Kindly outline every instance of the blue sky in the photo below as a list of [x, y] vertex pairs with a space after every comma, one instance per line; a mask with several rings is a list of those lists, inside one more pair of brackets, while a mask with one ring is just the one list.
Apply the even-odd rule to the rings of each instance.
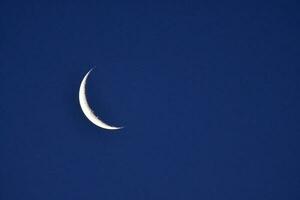
[[[97, 1], [4, 1], [0, 2], [0, 62], [0, 87], [2, 96], [0, 106], [0, 176], [0, 194], [2, 200], [25, 199], [175, 199], [300, 199], [299, 187], [300, 149], [298, 143], [300, 138], [299, 73], [300, 18], [299, 5], [296, 1], [248, 2], [233, 1], [227, 2], [173, 1], [156, 2], [140, 1], [107, 2]], [[108, 123], [126, 128], [113, 133], [96, 127], [85, 118], [79, 106], [78, 93], [81, 80], [91, 67], [95, 67], [88, 80], [87, 91], [89, 102], [95, 113]]]

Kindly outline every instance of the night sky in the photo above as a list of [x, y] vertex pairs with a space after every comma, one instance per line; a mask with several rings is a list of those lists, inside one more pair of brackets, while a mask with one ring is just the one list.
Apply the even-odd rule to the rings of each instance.
[[[246, 2], [236, 1], [146, 1], [16, 1], [0, 0], [0, 198], [4, 200], [128, 200], [198, 200], [202, 199], [229, 200], [300, 200], [300, 92], [300, 4], [295, 1]], [[94, 66], [87, 83], [87, 96], [90, 104], [96, 114], [109, 124], [126, 128], [116, 131], [104, 130], [92, 124], [84, 115], [79, 105], [78, 94], [80, 83], [84, 76]]]

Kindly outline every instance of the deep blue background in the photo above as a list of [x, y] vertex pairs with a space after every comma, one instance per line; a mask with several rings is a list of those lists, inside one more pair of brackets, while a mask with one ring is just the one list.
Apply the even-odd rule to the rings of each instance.
[[[61, 1], [54, 2], [2, 0], [0, 4], [0, 88], [1, 92], [0, 107], [0, 143], [1, 147], [0, 162], [0, 200], [28, 199], [32, 200], [135, 199], [250, 199], [300, 199], [300, 114], [299, 97], [300, 7], [296, 1], [248, 2], [216, 2], [206, 3], [198, 1], [141, 2]], [[96, 65], [88, 80], [88, 99], [95, 112], [108, 123], [126, 128], [112, 134], [91, 124], [84, 116], [79, 106], [78, 93], [80, 83], [87, 70]]]

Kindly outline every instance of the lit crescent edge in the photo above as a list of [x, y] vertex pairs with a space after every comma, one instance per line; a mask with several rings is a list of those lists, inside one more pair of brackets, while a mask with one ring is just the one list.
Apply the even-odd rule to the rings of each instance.
[[124, 127], [117, 127], [111, 126], [107, 124], [102, 121], [95, 115], [93, 111], [90, 107], [87, 101], [86, 94], [86, 82], [88, 77], [90, 73], [93, 69], [91, 69], [85, 76], [82, 81], [80, 86], [79, 93], [79, 100], [80, 106], [83, 112], [88, 119], [95, 125], [104, 129], [113, 130], [117, 130], [122, 128]]

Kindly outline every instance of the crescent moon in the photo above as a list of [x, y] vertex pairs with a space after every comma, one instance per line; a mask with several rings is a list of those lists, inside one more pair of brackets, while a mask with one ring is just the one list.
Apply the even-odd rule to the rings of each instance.
[[90, 73], [93, 69], [91, 69], [84, 77], [81, 83], [79, 91], [79, 100], [80, 106], [82, 110], [85, 115], [89, 120], [90, 121], [97, 126], [104, 129], [113, 130], [121, 129], [123, 127], [119, 127], [111, 126], [107, 124], [101, 120], [96, 116], [91, 108], [88, 103], [86, 96], [86, 85], [87, 79]]

